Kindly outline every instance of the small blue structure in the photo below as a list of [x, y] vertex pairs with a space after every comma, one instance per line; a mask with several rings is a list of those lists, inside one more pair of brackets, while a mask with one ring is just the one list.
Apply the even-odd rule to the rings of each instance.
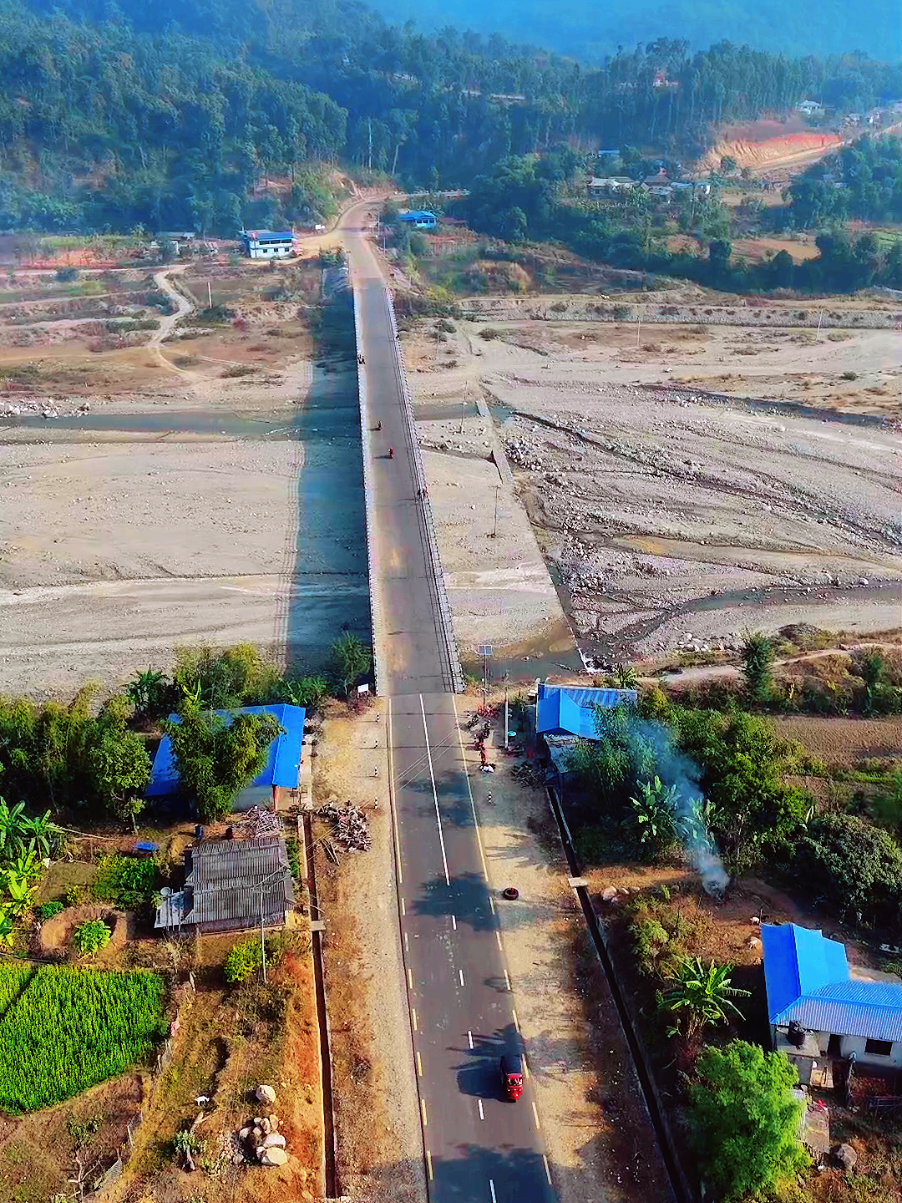
[[403, 223], [414, 225], [418, 229], [435, 229], [438, 223], [436, 216], [432, 211], [418, 210], [413, 210], [402, 213], [398, 215], [398, 220]]
[[[811, 1079], [805, 1075], [806, 1061], [818, 1057], [847, 1057], [854, 1053], [857, 1061], [871, 1066], [902, 1067], [902, 983], [886, 974], [887, 980], [852, 979], [843, 943], [825, 938], [821, 931], [788, 924], [779, 926], [762, 925], [761, 932], [768, 1013], [774, 1046], [790, 1055], [797, 1064], [803, 1083]], [[791, 1022], [795, 1031], [795, 1044], [788, 1029]]]
[[635, 706], [637, 699], [637, 691], [624, 689], [600, 689], [560, 686], [540, 683], [538, 687], [536, 729], [537, 735], [574, 736], [589, 739], [598, 739], [595, 725], [594, 706], [611, 709], [620, 705]]
[[[284, 730], [270, 745], [267, 763], [263, 770], [237, 797], [235, 809], [241, 811], [256, 805], [274, 808], [278, 789], [295, 790], [298, 786], [305, 717], [305, 708], [284, 704], [248, 707], [235, 711], [215, 711], [227, 723], [231, 723], [236, 714], [271, 714]], [[153, 764], [150, 782], [144, 794], [148, 798], [166, 797], [178, 793], [180, 784], [170, 738], [165, 736], [158, 747]], [[172, 721], [178, 721], [178, 715], [171, 715]]]

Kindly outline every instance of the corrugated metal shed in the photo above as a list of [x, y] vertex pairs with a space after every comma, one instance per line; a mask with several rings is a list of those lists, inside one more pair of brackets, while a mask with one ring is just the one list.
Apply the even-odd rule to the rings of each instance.
[[841, 943], [826, 938], [818, 931], [787, 924], [778, 926], [762, 925], [761, 931], [768, 1012], [771, 1024], [784, 1028], [794, 1019], [808, 1030], [892, 1041], [902, 1040], [902, 984], [851, 980], [845, 950]]
[[[276, 786], [291, 789], [297, 788], [305, 718], [305, 708], [284, 704], [248, 707], [235, 711], [215, 711], [217, 715], [230, 724], [236, 714], [272, 714], [283, 728], [283, 732], [271, 743], [266, 767], [251, 784], [251, 788]], [[170, 737], [165, 736], [158, 747], [153, 764], [150, 782], [145, 792], [145, 797], [163, 797], [178, 793], [179, 779], [173, 755]], [[178, 721], [178, 715], [170, 715], [172, 721]]]
[[261, 892], [263, 921], [266, 926], [283, 923], [294, 897], [285, 843], [281, 836], [276, 834], [253, 839], [205, 841], [194, 845], [190, 851], [190, 868], [184, 887], [192, 904], [182, 922], [218, 930], [240, 929], [259, 925], [261, 915]]
[[540, 683], [538, 688], [536, 734], [571, 735], [589, 739], [597, 738], [593, 708], [597, 706], [607, 709], [612, 709], [619, 705], [635, 706], [638, 693], [634, 690], [584, 688], [559, 686]]

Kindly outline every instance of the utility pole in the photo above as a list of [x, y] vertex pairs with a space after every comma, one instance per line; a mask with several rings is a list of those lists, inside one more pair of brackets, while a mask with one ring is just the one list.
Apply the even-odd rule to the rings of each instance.
[[497, 538], [497, 533], [498, 502], [500, 485], [495, 485], [494, 519], [492, 538]]
[[488, 672], [487, 666], [488, 658], [493, 655], [493, 649], [492, 645], [486, 644], [481, 644], [478, 649], [483, 661], [483, 713], [487, 705], [487, 694]]
[[210, 310], [213, 307], [212, 302], [212, 296], [211, 283], [208, 279], [208, 303]]
[[371, 119], [368, 117], [368, 169], [372, 171], [372, 136]]

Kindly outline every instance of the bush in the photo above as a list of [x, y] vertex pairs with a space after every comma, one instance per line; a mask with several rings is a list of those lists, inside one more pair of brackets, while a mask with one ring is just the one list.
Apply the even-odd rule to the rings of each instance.
[[613, 307], [612, 313], [615, 321], [626, 321], [631, 320], [633, 313], [631, 306], [622, 304], [618, 304]]
[[67, 907], [76, 907], [82, 904], [83, 898], [83, 890], [81, 886], [76, 885], [67, 889], [65, 896], [65, 903]]
[[483, 340], [490, 341], [497, 339], [500, 335], [498, 330], [490, 327], [486, 327], [480, 330], [479, 335]]
[[72, 937], [72, 942], [77, 951], [84, 955], [94, 955], [109, 943], [111, 936], [110, 930], [106, 923], [101, 920], [89, 920], [79, 925], [75, 930]]
[[722, 1050], [707, 1047], [697, 1062], [699, 1081], [690, 1088], [691, 1122], [702, 1175], [722, 1199], [729, 1201], [771, 1192], [791, 1179], [810, 1162], [799, 1141], [798, 1128], [803, 1106], [790, 1092], [799, 1083], [796, 1070], [783, 1053], [764, 1053], [759, 1047], [737, 1040]]
[[158, 885], [158, 869], [153, 860], [128, 857], [115, 854], [103, 856], [100, 860], [92, 889], [94, 896], [99, 900], [109, 902], [121, 909], [137, 909], [149, 901]]
[[44, 922], [52, 918], [64, 910], [64, 906], [62, 902], [55, 900], [43, 904], [35, 908], [35, 913], [37, 918], [40, 922]]
[[865, 820], [849, 814], [826, 814], [813, 821], [798, 846], [791, 869], [806, 892], [818, 894], [837, 915], [861, 923], [897, 931], [902, 915], [902, 851], [890, 835]]
[[249, 939], [234, 946], [228, 954], [224, 963], [224, 978], [230, 984], [239, 984], [246, 980], [262, 966], [262, 952], [259, 940], [255, 939]]

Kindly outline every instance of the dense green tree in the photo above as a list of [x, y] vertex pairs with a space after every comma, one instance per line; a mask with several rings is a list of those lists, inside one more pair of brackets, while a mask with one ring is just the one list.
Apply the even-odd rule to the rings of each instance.
[[808, 1158], [798, 1138], [799, 1123], [804, 1105], [791, 1094], [799, 1079], [795, 1069], [783, 1053], [764, 1053], [760, 1047], [736, 1040], [723, 1049], [706, 1048], [697, 1061], [698, 1081], [690, 1087], [690, 1121], [703, 1177], [724, 1200], [730, 1201], [771, 1192], [790, 1180], [808, 1164]]
[[205, 822], [212, 822], [228, 814], [238, 793], [263, 770], [270, 744], [282, 730], [276, 719], [268, 713], [235, 715], [230, 724], [217, 715], [205, 710], [195, 698], [186, 698], [178, 710], [178, 720], [166, 720], [163, 725], [170, 738], [183, 794], [196, 806], [199, 817]]
[[859, 817], [843, 813], [821, 815], [813, 820], [800, 840], [791, 863], [791, 871], [807, 892], [820, 897], [835, 914], [852, 921], [877, 926], [896, 933], [902, 924], [902, 850], [891, 835]]
[[762, 701], [769, 695], [773, 687], [772, 665], [774, 658], [774, 648], [772, 640], [760, 632], [746, 632], [744, 636], [741, 651], [745, 681], [750, 697], [757, 701]]
[[674, 707], [669, 715], [675, 727], [678, 746], [698, 767], [700, 792], [711, 805], [710, 820], [711, 832], [721, 849], [739, 866], [757, 861], [767, 844], [779, 844], [795, 833], [806, 816], [811, 801], [806, 793], [783, 782], [790, 747], [778, 738], [771, 723], [766, 719], [742, 713], [725, 714]]

